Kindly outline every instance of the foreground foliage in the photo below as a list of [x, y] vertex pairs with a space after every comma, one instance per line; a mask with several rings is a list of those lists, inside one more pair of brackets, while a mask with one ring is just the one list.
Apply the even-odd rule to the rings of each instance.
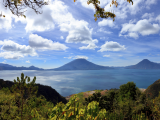
[[[119, 90], [110, 90], [105, 96], [101, 96], [101, 92], [97, 92], [87, 98], [83, 99], [84, 100], [79, 100], [76, 95], [72, 97], [67, 104], [61, 102], [54, 106], [54, 104], [46, 100], [44, 96], [36, 97], [36, 94], [38, 89], [35, 85], [36, 78], [35, 76], [32, 82], [30, 82], [30, 77], [26, 76], [24, 79], [24, 75], [22, 72], [21, 77], [21, 82], [17, 76], [17, 82], [14, 78], [15, 85], [10, 89], [4, 87], [0, 92], [0, 119], [3, 120], [7, 119], [8, 120], [14, 119], [15, 120], [45, 120], [49, 119], [54, 120], [73, 120], [77, 119], [82, 120], [97, 120], [95, 119], [102, 120], [100, 119], [107, 120], [124, 120], [122, 119], [129, 120], [151, 120], [155, 117], [155, 120], [160, 120], [160, 91], [159, 96], [154, 99], [150, 99], [149, 97], [146, 97], [146, 94], [141, 92], [136, 86], [133, 82], [128, 82], [127, 84], [121, 85]], [[28, 83], [25, 82], [28, 77]]]

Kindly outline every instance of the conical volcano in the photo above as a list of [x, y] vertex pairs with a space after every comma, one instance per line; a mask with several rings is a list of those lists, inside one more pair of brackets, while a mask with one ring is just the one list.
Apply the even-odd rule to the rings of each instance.
[[88, 61], [85, 59], [76, 59], [58, 68], [54, 69], [55, 70], [100, 70], [109, 69], [113, 69], [115, 68], [108, 67], [97, 65], [93, 63]]
[[160, 69], [160, 64], [152, 62], [147, 59], [143, 59], [142, 61], [135, 65], [129, 66], [125, 68], [129, 69]]

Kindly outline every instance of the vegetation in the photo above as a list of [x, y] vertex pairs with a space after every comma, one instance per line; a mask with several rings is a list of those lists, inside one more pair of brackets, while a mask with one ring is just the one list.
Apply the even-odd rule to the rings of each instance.
[[21, 82], [17, 76], [17, 83], [15, 79], [14, 81], [16, 84], [10, 89], [6, 87], [0, 90], [0, 119], [3, 120], [12, 120], [10, 119], [19, 120], [76, 120], [97, 120], [95, 119], [102, 120], [151, 120], [155, 117], [155, 120], [160, 120], [160, 91], [159, 96], [154, 99], [149, 99], [152, 97], [147, 97], [145, 93], [141, 93], [141, 92], [136, 86], [133, 82], [128, 82], [127, 84], [121, 85], [119, 90], [113, 89], [108, 92], [106, 96], [101, 96], [100, 90], [88, 97], [82, 100], [79, 100], [76, 95], [72, 97], [67, 104], [61, 103], [61, 102], [56, 105], [52, 103], [47, 101], [44, 96], [36, 97], [37, 89], [34, 85], [36, 78], [35, 76], [32, 82], [30, 82], [29, 76], [27, 81], [31, 83], [26, 84], [27, 75], [24, 80], [24, 75], [22, 72], [21, 77]]
[[[91, 3], [95, 6], [96, 12], [94, 15], [95, 19], [93, 20], [97, 21], [97, 17], [100, 18], [98, 17], [105, 18], [109, 18], [107, 17], [113, 18], [113, 19], [113, 23], [115, 19], [114, 19], [116, 16], [114, 13], [110, 12], [104, 12], [104, 8], [99, 8], [101, 7], [97, 4], [100, 4], [100, 1], [96, 0], [88, 0], [87, 3], [89, 5]], [[118, 4], [119, 3], [115, 2], [118, 0], [114, 1], [114, 0], [111, 1], [113, 2], [110, 4], [110, 8], [112, 3], [112, 6], [114, 4], [115, 4], [117, 8]], [[128, 0], [126, 1], [130, 3], [131, 1], [133, 6], [133, 0]], [[73, 1], [76, 2], [76, 0]]]
[[[26, 0], [14, 0], [8, 1], [10, 0], [3, 0], [3, 2], [5, 1], [5, 5], [3, 6], [7, 7], [7, 5], [12, 13], [13, 14], [18, 16], [19, 17], [20, 15], [25, 17], [23, 18], [27, 18], [26, 17], [23, 13], [25, 12], [19, 12], [19, 10], [23, 9], [20, 7], [25, 7], [29, 6], [28, 7], [33, 9], [36, 13], [36, 14], [40, 13], [38, 14], [43, 14], [41, 13], [40, 12], [36, 10], [35, 5], [39, 7], [40, 8], [45, 5], [49, 5], [49, 3], [47, 2], [42, 1], [44, 0], [38, 1], [40, 0], [34, 0], [33, 2], [29, 0], [30, 1]], [[110, 12], [104, 12], [104, 8], [99, 8], [101, 7], [97, 4], [100, 4], [100, 1], [96, 0], [88, 0], [87, 3], [89, 5], [91, 3], [95, 6], [96, 12], [94, 15], [95, 19], [95, 21], [97, 21], [97, 17], [100, 18], [98, 17], [105, 18], [109, 18], [107, 17], [113, 18], [113, 21], [115, 20], [114, 18], [117, 16], [114, 13]], [[113, 4], [115, 4], [117, 8], [118, 4], [116, 1], [112, 0], [112, 1], [111, 5], [110, 3], [110, 8], [112, 3], [113, 6]], [[126, 1], [130, 3], [131, 1], [133, 6], [133, 0], [128, 0]], [[76, 2], [76, 0], [73, 1]], [[5, 17], [5, 15], [2, 16]], [[33, 4], [34, 2], [34, 6]], [[16, 11], [15, 9], [16, 7]]]

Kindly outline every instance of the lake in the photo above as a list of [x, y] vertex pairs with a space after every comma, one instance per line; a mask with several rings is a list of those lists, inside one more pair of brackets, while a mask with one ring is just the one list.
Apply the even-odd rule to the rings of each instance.
[[127, 82], [132, 81], [135, 83], [138, 88], [142, 88], [147, 89], [148, 86], [152, 84], [157, 80], [160, 79], [160, 69], [158, 70], [136, 70], [132, 69], [116, 68], [118, 69], [102, 70], [87, 70], [67, 71], [47, 71], [27, 70], [2, 70], [0, 73], [0, 78], [6, 81], [7, 80], [12, 81], [18, 77], [19, 77], [21, 81], [21, 73], [23, 72], [25, 77], [26, 76], [30, 77], [31, 82], [33, 79], [35, 75], [36, 77], [36, 82], [34, 83], [39, 83], [39, 84], [51, 86], [53, 88], [61, 95], [65, 97], [70, 95], [72, 94], [76, 94], [82, 92], [89, 91], [97, 89], [98, 90], [103, 90], [108, 89], [115, 88], [119, 89], [120, 85], [127, 84]]

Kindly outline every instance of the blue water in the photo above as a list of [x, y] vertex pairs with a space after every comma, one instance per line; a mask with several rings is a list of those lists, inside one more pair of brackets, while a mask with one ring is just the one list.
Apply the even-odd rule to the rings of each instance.
[[6, 80], [12, 81], [15, 79], [16, 81], [18, 76], [19, 77], [21, 81], [21, 73], [23, 72], [25, 76], [29, 76], [32, 81], [35, 75], [36, 77], [36, 82], [34, 83], [37, 83], [50, 86], [56, 90], [59, 94], [65, 97], [70, 95], [72, 94], [76, 94], [82, 92], [89, 91], [97, 89], [102, 90], [108, 89], [115, 88], [119, 89], [120, 85], [126, 84], [127, 82], [132, 81], [135, 83], [138, 88], [142, 88], [147, 89], [147, 87], [154, 83], [156, 80], [160, 79], [160, 70], [138, 70], [130, 69], [118, 68], [120, 69], [104, 70], [87, 70], [67, 71], [47, 71], [27, 70], [5, 70], [0, 72], [0, 78]]

